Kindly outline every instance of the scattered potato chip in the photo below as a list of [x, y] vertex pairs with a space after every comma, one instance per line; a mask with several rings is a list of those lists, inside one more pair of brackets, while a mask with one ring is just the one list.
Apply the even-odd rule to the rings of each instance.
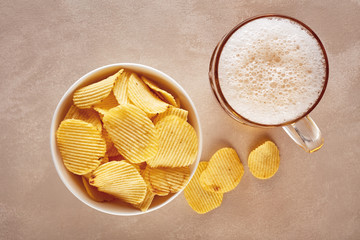
[[244, 168], [235, 150], [231, 148], [222, 148], [215, 153], [211, 158], [206, 169], [202, 173], [200, 179], [200, 183], [204, 190], [219, 193], [224, 193], [233, 190], [239, 183], [244, 173]]
[[86, 191], [90, 197], [94, 200], [98, 202], [108, 202], [114, 200], [115, 198], [114, 196], [107, 194], [103, 192], [98, 191], [96, 187], [91, 186], [88, 181], [88, 179], [83, 176], [82, 177], [82, 181], [84, 185]]
[[174, 97], [171, 94], [160, 88], [154, 83], [145, 77], [143, 75], [141, 78], [148, 87], [154, 91], [168, 103], [176, 107], [177, 107], [177, 104]]
[[155, 114], [164, 112], [167, 108], [168, 104], [158, 98], [149, 88], [138, 76], [137, 74], [133, 73], [132, 73], [129, 78], [128, 85], [128, 93], [130, 101], [136, 106], [143, 110], [146, 114], [150, 114], [149, 117], [153, 116]]
[[148, 189], [147, 188], [146, 194], [144, 199], [141, 203], [137, 204], [134, 204], [133, 206], [139, 209], [143, 212], [146, 212], [150, 206], [155, 196], [155, 194], [151, 191]]
[[185, 121], [187, 121], [188, 113], [189, 112], [183, 109], [178, 108], [171, 106], [169, 106], [167, 110], [165, 112], [158, 114], [157, 115], [157, 116], [152, 119], [153, 122], [156, 126], [156, 123], [160, 121], [162, 119], [166, 117], [171, 115], [172, 116], [177, 116], [184, 120]]
[[72, 105], [68, 111], [64, 119], [64, 120], [69, 119], [77, 119], [82, 120], [86, 122], [90, 123], [96, 127], [98, 131], [102, 132], [102, 124], [98, 113], [92, 109], [80, 109], [75, 106], [76, 105]]
[[146, 161], [148, 161], [153, 158], [158, 150], [159, 141], [158, 134], [153, 123], [151, 121], [142, 110], [131, 104], [123, 104], [111, 109], [103, 118], [104, 127], [105, 127], [112, 141], [119, 152], [123, 156], [132, 163], [140, 163]]
[[92, 171], [100, 165], [101, 159], [105, 156], [106, 146], [105, 140], [102, 138], [101, 134], [92, 124], [76, 119], [69, 119], [62, 121], [56, 133], [58, 145], [65, 167], [71, 172], [78, 175], [83, 175]]
[[165, 196], [170, 193], [174, 193], [180, 191], [187, 183], [189, 179], [190, 175], [190, 170], [188, 167], [176, 168], [156, 168], [146, 167], [146, 168], [143, 174], [144, 179], [148, 186], [151, 191], [157, 195], [161, 196]]
[[191, 165], [195, 160], [197, 155], [198, 147], [197, 135], [193, 127], [188, 123], [182, 119], [176, 116], [167, 116], [160, 121], [156, 124], [156, 128], [159, 134], [159, 148], [155, 157], [147, 160], [148, 165], [153, 168], [160, 167], [183, 167]]
[[120, 74], [118, 71], [117, 73], [103, 80], [84, 87], [77, 90], [75, 92], [73, 96], [73, 101], [76, 106], [81, 109], [88, 108], [90, 108], [96, 104], [99, 103], [109, 95], [114, 85], [115, 80], [117, 79]]
[[267, 179], [272, 177], [277, 171], [279, 167], [280, 162], [280, 158], [279, 151], [276, 145], [271, 141], [267, 141], [255, 149], [249, 154], [248, 161], [248, 166], [250, 171], [256, 178], [263, 179]]
[[222, 202], [223, 197], [223, 193], [216, 193], [207, 191], [202, 188], [200, 182], [200, 177], [202, 173], [206, 168], [208, 164], [207, 162], [200, 162], [196, 171], [194, 175], [189, 183], [184, 190], [184, 194], [187, 201], [191, 208], [199, 214], [203, 214], [212, 210], [220, 206]]
[[125, 104], [129, 103], [127, 87], [128, 85], [129, 78], [131, 74], [131, 72], [124, 70], [115, 82], [115, 84], [113, 90], [115, 96], [119, 104]]
[[100, 102], [94, 105], [94, 110], [95, 110], [101, 114], [105, 115], [110, 109], [115, 107], [119, 105], [116, 98], [115, 97], [113, 91], [111, 91], [109, 95]]
[[99, 191], [101, 191], [112, 195], [122, 200], [131, 204], [139, 204], [144, 200], [146, 193], [147, 188], [146, 184], [141, 176], [137, 170], [130, 164], [124, 161], [111, 161], [100, 166], [95, 170], [89, 180], [90, 185], [97, 187]]

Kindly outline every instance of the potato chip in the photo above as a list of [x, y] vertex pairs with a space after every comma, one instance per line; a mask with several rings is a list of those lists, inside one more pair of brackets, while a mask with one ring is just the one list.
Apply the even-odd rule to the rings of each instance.
[[82, 120], [86, 122], [90, 123], [96, 127], [98, 131], [102, 132], [102, 125], [99, 114], [95, 111], [92, 109], [80, 109], [78, 108], [74, 105], [72, 105], [68, 111], [64, 119], [64, 120], [69, 119], [77, 119]]
[[98, 103], [93, 106], [96, 111], [104, 115], [112, 108], [113, 108], [119, 105], [114, 95], [113, 91], [111, 91], [109, 95], [99, 103]]
[[81, 109], [88, 108], [90, 108], [96, 104], [99, 103], [109, 95], [114, 85], [115, 81], [118, 77], [120, 74], [118, 71], [117, 73], [105, 79], [100, 81], [84, 87], [80, 89], [76, 90], [73, 96], [73, 101], [76, 106]]
[[146, 193], [147, 188], [146, 184], [141, 176], [137, 170], [130, 164], [124, 161], [111, 161], [98, 167], [93, 173], [89, 180], [90, 185], [97, 187], [99, 191], [101, 191], [112, 195], [122, 200], [131, 204], [139, 204], [144, 200]]
[[188, 123], [182, 119], [176, 116], [167, 116], [156, 124], [156, 128], [159, 134], [159, 150], [154, 158], [150, 158], [147, 162], [149, 166], [154, 168], [159, 167], [183, 167], [191, 165], [195, 160], [197, 155], [198, 147], [198, 143], [196, 133], [193, 127]]
[[76, 119], [68, 119], [63, 121], [62, 121], [56, 133], [57, 141], [58, 145], [65, 167], [71, 172], [78, 175], [86, 174], [92, 171], [100, 165], [101, 159], [105, 156], [106, 146], [105, 140], [102, 138], [101, 134], [92, 124]]
[[187, 183], [189, 179], [190, 175], [190, 170], [188, 167], [176, 168], [156, 168], [146, 167], [146, 168], [143, 174], [144, 179], [148, 186], [151, 191], [157, 195], [161, 196], [165, 196], [170, 193], [174, 193], [180, 191]]
[[108, 202], [114, 200], [115, 198], [114, 196], [107, 194], [103, 192], [98, 191], [96, 187], [91, 186], [88, 181], [88, 179], [83, 176], [82, 177], [82, 181], [84, 185], [86, 191], [90, 197], [94, 200], [98, 202]]
[[176, 107], [177, 107], [177, 104], [174, 97], [171, 94], [160, 88], [153, 82], [146, 78], [147, 77], [142, 76], [141, 78], [147, 86], [158, 94], [168, 103]]
[[148, 189], [147, 188], [146, 194], [144, 199], [141, 203], [137, 204], [134, 204], [133, 206], [139, 209], [143, 212], [146, 212], [150, 206], [155, 196], [155, 194]]
[[172, 116], [177, 116], [184, 120], [185, 121], [187, 121], [188, 113], [189, 112], [183, 109], [179, 108], [178, 108], [171, 106], [169, 106], [167, 110], [165, 112], [158, 114], [152, 120], [155, 125], [156, 125], [157, 121], [158, 122], [162, 119], [166, 117], [171, 115]]
[[146, 114], [150, 114], [149, 117], [154, 114], [159, 113], [166, 111], [168, 104], [163, 101], [160, 100], [149, 88], [138, 76], [137, 74], [133, 73], [132, 73], [129, 78], [128, 85], [128, 93], [130, 101], [136, 106], [143, 110]]
[[112, 141], [119, 152], [123, 156], [132, 163], [139, 163], [148, 161], [156, 155], [159, 143], [159, 137], [154, 125], [142, 110], [131, 104], [123, 104], [111, 109], [103, 118], [104, 127], [105, 127]]
[[235, 150], [231, 148], [222, 148], [215, 153], [211, 158], [206, 169], [202, 173], [200, 179], [200, 183], [204, 190], [219, 193], [224, 193], [233, 190], [239, 183], [244, 173], [244, 168]]
[[206, 168], [208, 164], [207, 162], [200, 162], [196, 171], [194, 175], [189, 183], [184, 190], [184, 194], [187, 201], [191, 208], [199, 214], [203, 214], [212, 210], [220, 206], [222, 202], [223, 197], [223, 193], [216, 193], [207, 191], [202, 188], [200, 182], [200, 177], [202, 173]]
[[127, 91], [128, 91], [127, 89], [129, 78], [131, 74], [132, 73], [126, 70], [121, 73], [121, 74], [115, 82], [115, 84], [113, 90], [115, 96], [119, 104], [125, 104], [129, 103], [128, 95]]
[[255, 149], [249, 154], [248, 161], [248, 166], [250, 171], [256, 178], [263, 179], [267, 179], [272, 177], [277, 171], [279, 167], [280, 162], [280, 158], [279, 151], [276, 145], [271, 141], [267, 141]]

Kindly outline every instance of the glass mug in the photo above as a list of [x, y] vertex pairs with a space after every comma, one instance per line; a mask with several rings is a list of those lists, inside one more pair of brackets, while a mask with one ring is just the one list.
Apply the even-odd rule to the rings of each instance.
[[[225, 112], [240, 123], [254, 127], [282, 127], [289, 136], [301, 147], [308, 152], [313, 152], [319, 149], [323, 146], [324, 140], [318, 127], [309, 115], [310, 112], [314, 109], [321, 99], [325, 91], [328, 81], [329, 69], [327, 55], [324, 47], [317, 35], [306, 25], [299, 20], [286, 16], [274, 14], [268, 14], [250, 18], [242, 22], [235, 27], [221, 39], [221, 40], [217, 45], [212, 55], [209, 68], [209, 78], [212, 89], [219, 103]], [[248, 23], [261, 18], [271, 18], [286, 19], [297, 24], [310, 35], [315, 39], [322, 52], [323, 58], [324, 76], [322, 89], [318, 96], [316, 101], [304, 113], [292, 120], [275, 124], [263, 124], [248, 119], [241, 115], [241, 112], [237, 112], [229, 103], [223, 93], [219, 79], [219, 63], [222, 52], [229, 39], [235, 32]]]

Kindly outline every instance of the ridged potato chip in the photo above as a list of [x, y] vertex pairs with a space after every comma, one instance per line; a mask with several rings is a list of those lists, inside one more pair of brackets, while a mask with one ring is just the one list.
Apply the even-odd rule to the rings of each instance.
[[101, 191], [112, 195], [122, 200], [131, 204], [139, 204], [144, 200], [146, 193], [147, 188], [146, 184], [141, 176], [134, 166], [124, 161], [111, 161], [98, 167], [93, 173], [89, 180], [90, 185], [97, 187], [99, 191]]
[[124, 70], [115, 82], [115, 84], [113, 90], [115, 96], [119, 104], [125, 104], [129, 103], [128, 94], [128, 90], [127, 90], [129, 78], [131, 74], [131, 72]]
[[133, 206], [139, 209], [143, 212], [146, 212], [150, 206], [155, 196], [155, 194], [148, 189], [147, 188], [146, 194], [144, 199], [141, 203], [137, 204], [134, 204]]
[[148, 87], [154, 91], [164, 99], [165, 99], [165, 101], [173, 106], [177, 107], [178, 106], [176, 102], [174, 97], [171, 94], [164, 90], [160, 88], [153, 82], [146, 78], [147, 77], [142, 76], [141, 78]]
[[113, 92], [111, 91], [109, 95], [98, 103], [93, 106], [94, 110], [95, 110], [101, 114], [105, 115], [110, 109], [115, 107], [119, 105], [116, 98], [115, 97]]
[[223, 193], [215, 193], [204, 190], [201, 186], [200, 181], [200, 177], [202, 173], [206, 168], [208, 164], [207, 162], [200, 162], [196, 171], [194, 175], [189, 183], [184, 190], [184, 194], [187, 201], [191, 208], [199, 214], [203, 214], [208, 212], [220, 206], [222, 202], [223, 197]]
[[120, 73], [118, 71], [117, 73], [105, 79], [100, 81], [84, 87], [80, 89], [76, 90], [73, 96], [73, 101], [75, 105], [79, 108], [83, 109], [86, 108], [90, 108], [96, 104], [99, 103], [108, 96], [113, 88], [116, 79], [119, 77]]
[[169, 104], [159, 99], [149, 88], [139, 77], [136, 73], [132, 73], [129, 78], [128, 85], [128, 93], [130, 101], [136, 106], [143, 110], [146, 114], [149, 114], [149, 118], [155, 114], [165, 112]]
[[143, 174], [144, 179], [151, 191], [157, 195], [161, 196], [165, 196], [170, 193], [174, 193], [180, 191], [187, 183], [189, 179], [190, 175], [190, 170], [188, 167], [176, 168], [156, 168], [146, 167], [146, 168]]
[[231, 148], [222, 148], [215, 153], [211, 158], [206, 169], [202, 173], [200, 179], [200, 183], [204, 190], [219, 193], [224, 193], [233, 190], [239, 183], [244, 173], [244, 168], [235, 150]]
[[197, 135], [193, 127], [188, 123], [182, 119], [176, 116], [167, 116], [160, 121], [156, 123], [156, 128], [159, 134], [159, 148], [154, 158], [150, 158], [147, 162], [149, 166], [154, 168], [159, 167], [185, 167], [191, 165], [195, 160], [197, 155], [198, 147]]
[[58, 145], [65, 167], [71, 172], [78, 175], [84, 175], [96, 169], [100, 165], [102, 157], [104, 159], [106, 148], [106, 144], [100, 133], [92, 124], [76, 119], [68, 119], [62, 121], [56, 133], [57, 141]]
[[119, 153], [132, 163], [139, 163], [148, 161], [154, 157], [158, 151], [159, 139], [158, 134], [153, 123], [151, 121], [142, 110], [131, 104], [123, 104], [111, 109], [104, 117], [103, 120], [104, 126], [116, 148], [118, 149]]
[[248, 166], [250, 171], [256, 178], [263, 179], [267, 179], [272, 177], [277, 171], [279, 167], [280, 162], [280, 158], [279, 151], [276, 145], [271, 141], [267, 141], [255, 149], [249, 154], [248, 161]]
[[99, 114], [95, 111], [92, 109], [80, 109], [78, 108], [74, 105], [72, 105], [68, 111], [64, 119], [64, 120], [69, 119], [77, 119], [82, 120], [89, 123], [93, 124], [97, 129], [97, 130], [101, 132], [102, 130], [102, 125]]
[[178, 108], [171, 106], [169, 106], [167, 110], [165, 112], [158, 114], [152, 120], [154, 124], [155, 124], [161, 120], [162, 119], [166, 117], [171, 115], [172, 116], [177, 116], [184, 120], [185, 121], [187, 121], [188, 113], [189, 112], [183, 109], [179, 108]]
[[103, 192], [98, 191], [96, 187], [91, 186], [88, 181], [88, 179], [83, 176], [82, 177], [82, 181], [84, 185], [86, 191], [90, 197], [94, 200], [98, 202], [108, 202], [114, 200], [115, 198], [114, 196], [107, 194]]

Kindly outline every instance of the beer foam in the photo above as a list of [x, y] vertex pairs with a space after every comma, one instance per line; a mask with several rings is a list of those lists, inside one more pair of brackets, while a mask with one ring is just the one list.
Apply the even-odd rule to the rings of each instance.
[[219, 62], [218, 71], [219, 83], [224, 96], [232, 108], [242, 116], [253, 122], [268, 125], [275, 125], [294, 120], [306, 113], [316, 102], [323, 88], [325, 80], [325, 62], [323, 53], [316, 39], [302, 26], [290, 20], [283, 18], [270, 17], [254, 20], [241, 27], [229, 38], [222, 51]]

